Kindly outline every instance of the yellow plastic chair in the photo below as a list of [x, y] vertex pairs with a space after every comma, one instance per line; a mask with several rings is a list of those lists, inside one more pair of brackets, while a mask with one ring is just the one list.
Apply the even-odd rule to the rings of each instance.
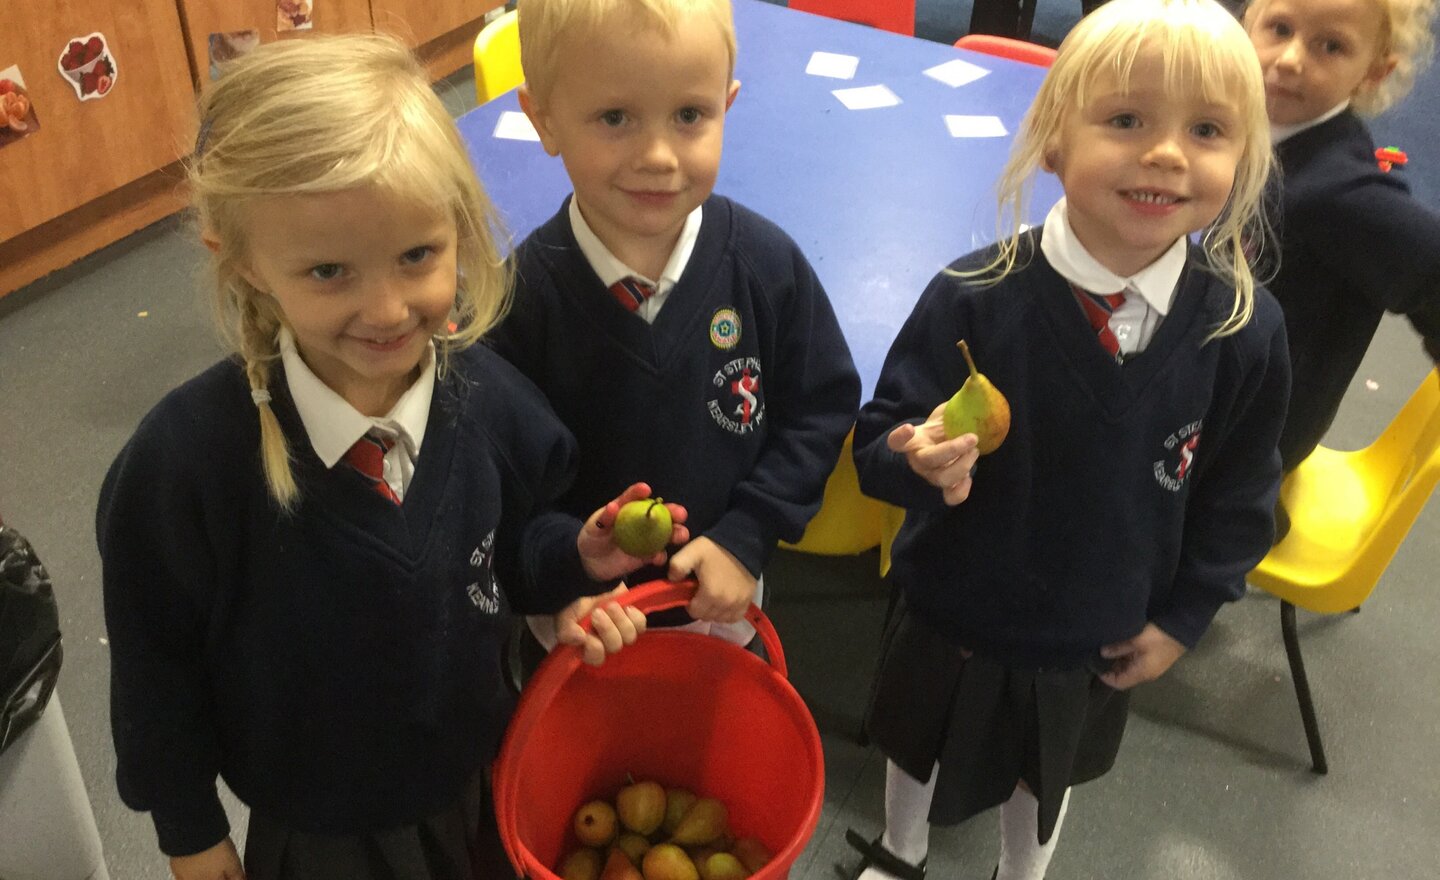
[[475, 82], [478, 103], [483, 104], [517, 87], [524, 79], [520, 58], [520, 47], [516, 10], [510, 10], [486, 25], [477, 35], [473, 50]]
[[853, 429], [846, 438], [838, 461], [826, 484], [821, 509], [808, 525], [800, 541], [794, 544], [780, 542], [787, 549], [819, 555], [855, 555], [874, 547], [880, 543], [886, 511], [890, 506], [861, 494], [852, 453]]
[[1373, 590], [1440, 479], [1440, 371], [1432, 371], [1381, 435], [1366, 448], [1348, 452], [1319, 447], [1293, 471], [1282, 486], [1281, 496], [1292, 523], [1289, 531], [1249, 576], [1249, 582], [1281, 599], [1282, 631], [1315, 773], [1326, 773], [1328, 769], [1295, 626], [1295, 606], [1319, 613], [1357, 611]]

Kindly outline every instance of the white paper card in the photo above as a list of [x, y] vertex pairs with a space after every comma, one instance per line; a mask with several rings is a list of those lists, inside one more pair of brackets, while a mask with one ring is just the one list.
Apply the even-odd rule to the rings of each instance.
[[869, 86], [836, 90], [831, 93], [849, 109], [854, 110], [871, 109], [898, 105], [901, 101], [899, 97], [884, 85]]
[[1006, 136], [1008, 132], [1003, 123], [997, 116], [945, 115], [945, 121], [951, 136], [958, 138], [981, 138]]
[[955, 59], [922, 71], [928, 76], [952, 87], [959, 87], [979, 79], [989, 74], [989, 70], [961, 59]]
[[820, 51], [816, 51], [812, 55], [806, 68], [805, 72], [810, 75], [849, 80], [853, 78], [857, 70], [859, 61], [858, 57]]
[[494, 138], [533, 141], [539, 141], [539, 136], [528, 118], [523, 112], [513, 111], [503, 111], [498, 119], [493, 134]]

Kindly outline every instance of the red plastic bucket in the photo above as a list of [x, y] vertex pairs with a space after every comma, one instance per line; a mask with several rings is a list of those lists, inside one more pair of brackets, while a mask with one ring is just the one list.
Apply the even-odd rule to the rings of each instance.
[[[822, 807], [824, 774], [821, 741], [811, 714], [787, 679], [782, 646], [768, 618], [753, 604], [745, 616], [756, 629], [771, 661], [711, 636], [662, 630], [648, 632], [597, 668], [584, 665], [576, 648], [557, 649], [543, 662], [523, 691], [496, 764], [493, 780], [496, 814], [502, 840], [516, 873], [534, 880], [559, 880], [554, 870], [578, 844], [572, 830], [573, 815], [587, 800], [612, 799], [629, 775], [689, 789], [704, 797], [718, 798], [728, 807], [732, 835], [758, 838], [774, 856], [753, 878], [783, 880], [815, 830]], [[630, 590], [621, 601], [649, 613], [687, 604], [695, 585], [655, 581]]]

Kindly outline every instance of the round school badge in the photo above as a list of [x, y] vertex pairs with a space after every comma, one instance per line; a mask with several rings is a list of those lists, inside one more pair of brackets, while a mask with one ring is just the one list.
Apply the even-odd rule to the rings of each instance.
[[1165, 489], [1172, 492], [1178, 492], [1183, 486], [1190, 471], [1200, 439], [1203, 419], [1186, 424], [1167, 437], [1163, 444], [1166, 451], [1165, 456], [1153, 462], [1152, 469], [1157, 482]]
[[757, 431], [765, 418], [764, 395], [762, 391], [760, 358], [755, 357], [738, 357], [728, 362], [715, 372], [710, 383], [712, 389], [707, 400], [707, 408], [718, 425], [727, 432], [737, 435], [748, 435]]
[[710, 324], [710, 340], [715, 347], [722, 350], [728, 350], [733, 348], [739, 343], [741, 332], [740, 319], [737, 313], [731, 308], [721, 308], [713, 314]]

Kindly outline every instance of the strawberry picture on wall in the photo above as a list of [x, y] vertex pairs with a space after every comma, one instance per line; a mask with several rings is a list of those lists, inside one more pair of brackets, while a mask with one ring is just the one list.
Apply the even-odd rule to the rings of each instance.
[[99, 33], [94, 33], [71, 39], [59, 56], [57, 66], [60, 72], [75, 90], [81, 101], [102, 98], [110, 92], [118, 78], [118, 68], [103, 35]]

